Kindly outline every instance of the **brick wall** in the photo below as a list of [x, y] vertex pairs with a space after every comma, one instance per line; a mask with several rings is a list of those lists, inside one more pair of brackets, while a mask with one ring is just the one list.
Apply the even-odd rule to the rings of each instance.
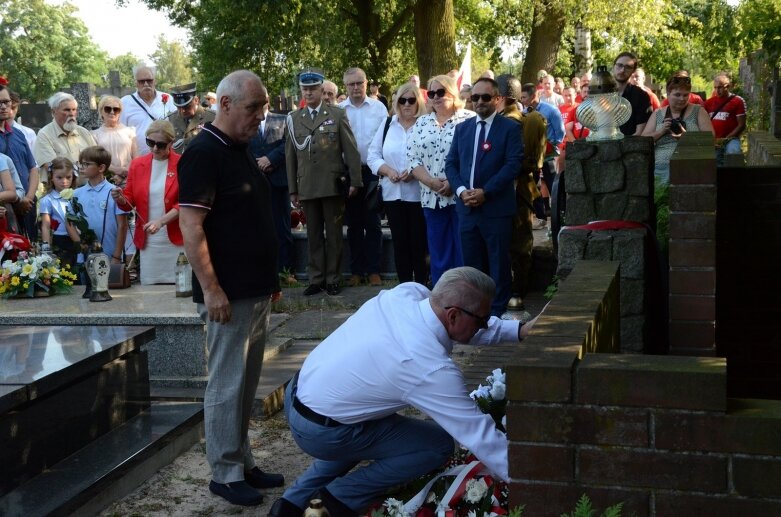
[[511, 482], [510, 506], [525, 504], [524, 516], [557, 516], [572, 510], [577, 499], [585, 492], [599, 509], [623, 501], [626, 516], [694, 516], [781, 515], [781, 402], [726, 398], [726, 364], [723, 358], [699, 357], [623, 355], [599, 352], [615, 349], [619, 274], [616, 263], [581, 261], [575, 268], [539, 319], [532, 336], [517, 346], [511, 364], [506, 365], [509, 404], [507, 415]]
[[716, 168], [712, 134], [702, 132], [689, 132], [681, 138], [670, 164], [669, 205], [670, 209], [669, 276], [669, 327], [670, 353], [682, 355], [715, 355], [716, 235]]
[[748, 148], [747, 165], [754, 166], [773, 165], [777, 166], [781, 165], [781, 140], [775, 137], [772, 133], [764, 131], [752, 131], [748, 133]]

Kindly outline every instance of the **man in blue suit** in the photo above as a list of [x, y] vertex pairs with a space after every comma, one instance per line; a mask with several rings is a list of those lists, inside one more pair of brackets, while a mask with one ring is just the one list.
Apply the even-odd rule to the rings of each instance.
[[265, 117], [258, 129], [258, 133], [249, 143], [250, 151], [257, 162], [259, 167], [267, 176], [272, 186], [272, 211], [279, 247], [279, 254], [278, 267], [281, 282], [291, 284], [298, 283], [293, 275], [293, 239], [291, 229], [290, 201], [285, 161], [286, 116], [269, 112], [268, 104], [264, 107]]
[[500, 101], [498, 84], [493, 79], [481, 78], [473, 85], [471, 99], [478, 117], [471, 118], [456, 127], [452, 145], [446, 160], [446, 174], [452, 190], [456, 193], [464, 264], [481, 270], [490, 275], [496, 284], [496, 292], [491, 308], [491, 314], [500, 317], [504, 314], [510, 295], [511, 270], [509, 248], [512, 232], [512, 218], [516, 212], [516, 205], [514, 183], [520, 172], [523, 152], [521, 133], [516, 123], [503, 117], [497, 111]]

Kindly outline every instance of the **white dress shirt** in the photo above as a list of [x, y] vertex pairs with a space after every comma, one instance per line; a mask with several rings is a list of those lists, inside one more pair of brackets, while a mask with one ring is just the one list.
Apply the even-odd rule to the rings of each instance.
[[[495, 110], [488, 118], [476, 120], [476, 129], [473, 143], [472, 164], [470, 175], [470, 184], [471, 188], [474, 188], [475, 168], [478, 149], [478, 145], [480, 129], [480, 122], [485, 122], [484, 142], [489, 142], [489, 132], [497, 113]], [[467, 187], [461, 185], [456, 192], [456, 196], [460, 197], [461, 193], [465, 190], [467, 190]]]
[[[300, 371], [297, 393], [298, 399], [311, 410], [346, 424], [351, 424], [387, 417], [410, 405], [424, 412], [459, 442], [469, 449], [493, 472], [504, 480], [508, 479], [507, 437], [497, 430], [491, 417], [480, 412], [475, 402], [469, 397], [462, 372], [450, 357], [453, 342], [430, 305], [430, 291], [420, 284], [409, 282], [383, 292], [368, 301], [352, 316], [309, 354]], [[470, 344], [492, 344], [518, 340], [519, 321], [507, 321], [491, 317], [487, 329], [479, 331]]]
[[13, 121], [13, 128], [19, 130], [23, 133], [28, 144], [31, 150], [33, 149], [35, 142], [36, 138], [36, 134], [34, 130], [17, 122], [18, 121]]
[[[400, 174], [405, 171], [410, 172], [407, 163], [407, 141], [412, 133], [412, 126], [406, 130], [398, 121], [398, 116], [394, 115], [388, 129], [387, 135], [383, 144], [384, 123], [379, 127], [370, 145], [368, 165], [374, 174], [379, 176], [379, 170], [382, 165], [386, 164]], [[394, 183], [387, 176], [382, 176], [380, 180], [382, 190], [383, 200], [388, 201], [399, 200], [420, 203], [420, 189], [419, 182], [414, 179], [408, 182], [399, 181]]]
[[[139, 156], [147, 154], [150, 150], [146, 143], [146, 130], [153, 121], [166, 118], [171, 113], [176, 112], [176, 108], [171, 97], [163, 92], [157, 91], [154, 99], [151, 105], [142, 99], [137, 92], [122, 97], [122, 111], [120, 117], [120, 123], [135, 129], [138, 154]], [[166, 95], [167, 102], [163, 103], [163, 95]]]
[[355, 106], [349, 97], [338, 105], [345, 109], [361, 158], [361, 163], [364, 165], [368, 164], [368, 151], [372, 140], [377, 130], [387, 119], [388, 113], [384, 105], [379, 101], [371, 98], [367, 96], [361, 105]]

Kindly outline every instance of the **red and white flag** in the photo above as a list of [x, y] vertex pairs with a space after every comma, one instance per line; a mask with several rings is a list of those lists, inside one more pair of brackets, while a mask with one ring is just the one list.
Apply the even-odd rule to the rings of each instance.
[[471, 47], [471, 43], [468, 43], [466, 51], [461, 65], [459, 71], [457, 82], [458, 89], [460, 90], [463, 84], [472, 84], [471, 73], [471, 53], [472, 55]]

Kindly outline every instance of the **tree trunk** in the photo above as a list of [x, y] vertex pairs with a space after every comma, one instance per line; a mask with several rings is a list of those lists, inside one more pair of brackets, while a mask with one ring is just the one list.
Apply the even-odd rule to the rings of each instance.
[[424, 89], [429, 78], [441, 74], [445, 74], [453, 68], [459, 68], [459, 64], [455, 46], [455, 30], [453, 0], [419, 0], [414, 7], [414, 25], [415, 41], [418, 63], [418, 74]]
[[535, 2], [534, 13], [534, 23], [529, 40], [529, 44], [524, 62], [521, 77], [523, 83], [531, 82], [537, 84], [537, 71], [542, 70], [551, 71], [555, 65], [560, 43], [566, 20], [565, 3], [555, 0], [539, 0]]

